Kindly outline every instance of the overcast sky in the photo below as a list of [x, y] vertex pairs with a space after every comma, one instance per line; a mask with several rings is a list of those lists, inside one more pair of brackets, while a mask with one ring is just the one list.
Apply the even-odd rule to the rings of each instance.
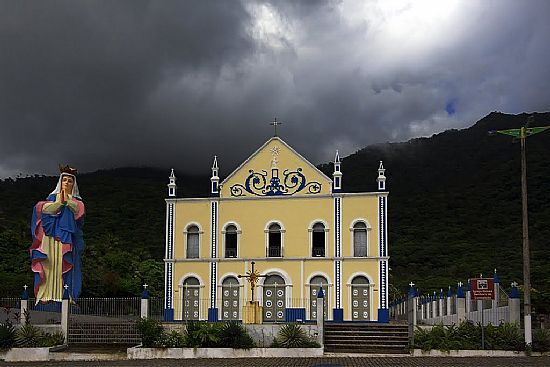
[[100, 1], [0, 0], [0, 178], [23, 173], [55, 173], [58, 163], [69, 163], [83, 172], [121, 166], [173, 166], [194, 173], [209, 174], [213, 155], [217, 155], [222, 172], [231, 170], [274, 134], [269, 123], [275, 116], [284, 123], [279, 129], [280, 136], [315, 164], [332, 160], [336, 148], [344, 156], [373, 143], [403, 140], [470, 125], [492, 111], [511, 113], [550, 110], [550, 0], [387, 1], [203, 1]]

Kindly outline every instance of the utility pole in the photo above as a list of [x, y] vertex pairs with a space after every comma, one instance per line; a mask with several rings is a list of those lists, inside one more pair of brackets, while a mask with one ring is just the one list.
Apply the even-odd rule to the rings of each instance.
[[520, 139], [521, 147], [521, 177], [522, 199], [522, 227], [523, 249], [523, 266], [524, 288], [524, 334], [525, 342], [528, 346], [532, 345], [531, 308], [531, 299], [530, 260], [530, 252], [528, 230], [527, 184], [526, 169], [526, 137], [545, 131], [550, 128], [550, 126], [536, 127], [532, 128], [528, 127], [534, 116], [530, 116], [525, 126], [518, 129], [513, 129], [490, 131], [490, 134], [498, 133], [515, 137]]

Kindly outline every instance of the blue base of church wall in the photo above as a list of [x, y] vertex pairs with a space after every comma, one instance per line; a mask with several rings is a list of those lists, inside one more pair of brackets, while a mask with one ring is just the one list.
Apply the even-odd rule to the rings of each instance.
[[305, 312], [305, 308], [287, 308], [285, 311], [285, 322], [304, 322], [306, 319]]
[[389, 313], [389, 309], [378, 309], [378, 322], [383, 323], [389, 323], [390, 319]]
[[174, 309], [164, 309], [164, 321], [174, 321]]
[[208, 311], [208, 321], [211, 322], [215, 322], [219, 321], [218, 318], [218, 308], [209, 308]]
[[343, 322], [343, 309], [339, 308], [340, 309], [333, 309], [333, 321], [336, 322]]
[[39, 303], [35, 305], [33, 309], [37, 311], [53, 312], [57, 312], [57, 313], [61, 312], [61, 302], [55, 301], [54, 302], [44, 303]]

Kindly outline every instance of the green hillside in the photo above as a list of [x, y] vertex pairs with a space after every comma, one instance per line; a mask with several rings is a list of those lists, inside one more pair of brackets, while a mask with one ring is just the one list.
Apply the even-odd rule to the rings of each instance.
[[[488, 130], [519, 127], [526, 121], [527, 115], [510, 115], [492, 113], [468, 129], [447, 131], [428, 138], [414, 139], [404, 143], [389, 143], [367, 147], [342, 160], [344, 191], [373, 191], [376, 187], [376, 171], [380, 160], [384, 160], [390, 193], [389, 206], [389, 241], [391, 260], [391, 280], [396, 292], [404, 291], [412, 280], [424, 290], [438, 289], [481, 273], [487, 275], [496, 267], [505, 286], [513, 280], [522, 283], [520, 172], [519, 143], [514, 143], [511, 137], [487, 135]], [[86, 250], [83, 258], [84, 274], [83, 296], [137, 295], [143, 282], [149, 283], [154, 294], [162, 295], [165, 228], [165, 198], [169, 169], [124, 168], [79, 175], [78, 182], [87, 210], [85, 230]], [[57, 178], [36, 176], [0, 181], [0, 296], [19, 295], [23, 284], [32, 284], [27, 250], [30, 244], [30, 219], [33, 205], [47, 196], [54, 186]], [[550, 312], [550, 239], [550, 131], [528, 138], [528, 166], [530, 233], [532, 256], [532, 278], [535, 306], [539, 312]], [[177, 169], [178, 196], [207, 196], [209, 188], [209, 177], [186, 177]], [[536, 114], [533, 126], [550, 125], [550, 113]], [[320, 167], [328, 174], [332, 173], [331, 164]]]

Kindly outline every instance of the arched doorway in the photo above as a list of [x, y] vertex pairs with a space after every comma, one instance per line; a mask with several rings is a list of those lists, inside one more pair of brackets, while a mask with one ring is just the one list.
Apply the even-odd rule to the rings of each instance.
[[240, 286], [238, 280], [234, 277], [228, 277], [223, 280], [222, 286], [222, 320], [239, 320], [239, 300]]
[[310, 281], [310, 290], [309, 294], [310, 296], [310, 311], [309, 309], [310, 320], [316, 320], [317, 316], [317, 309], [318, 293], [320, 288], [323, 287], [324, 297], [324, 318], [326, 319], [327, 312], [328, 288], [328, 283], [325, 277], [321, 276], [314, 276]]
[[352, 316], [352, 321], [365, 321], [370, 320], [370, 290], [369, 288], [370, 284], [368, 280], [365, 276], [357, 276], [351, 281]]
[[285, 319], [285, 311], [286, 287], [284, 279], [278, 275], [271, 275], [266, 277], [263, 286], [263, 320], [270, 322], [283, 322]]
[[183, 303], [182, 320], [199, 320], [200, 290], [200, 284], [198, 279], [194, 277], [189, 277], [184, 280], [182, 291]]

